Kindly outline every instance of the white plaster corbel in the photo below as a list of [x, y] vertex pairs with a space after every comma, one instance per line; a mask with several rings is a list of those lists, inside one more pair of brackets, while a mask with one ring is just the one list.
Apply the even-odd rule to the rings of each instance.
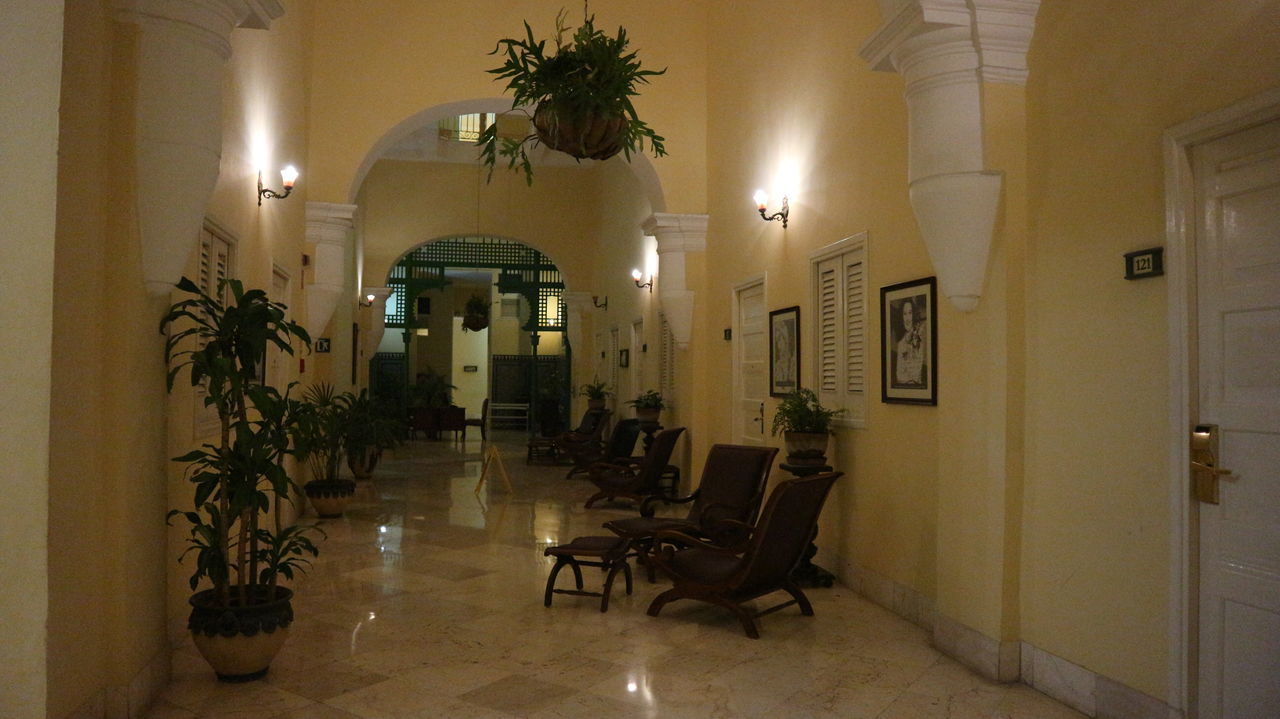
[[561, 294], [561, 300], [564, 306], [565, 312], [566, 333], [570, 348], [575, 354], [585, 350], [584, 320], [593, 307], [592, 296], [590, 292], [574, 291], [566, 291]]
[[306, 240], [316, 246], [311, 260], [312, 278], [305, 288], [307, 301], [307, 320], [305, 328], [313, 338], [321, 336], [328, 324], [344, 292], [347, 271], [346, 262], [354, 224], [353, 219], [357, 206], [337, 203], [308, 202], [306, 206]]
[[230, 34], [237, 27], [266, 28], [271, 20], [283, 14], [283, 7], [275, 0], [115, 0], [116, 20], [136, 28], [137, 83], [133, 122], [135, 133], [136, 214], [141, 245], [143, 279], [150, 295], [164, 295], [177, 282], [190, 259], [218, 173], [222, 144], [221, 133], [223, 68], [231, 53]]
[[943, 294], [961, 311], [975, 310], [982, 294], [1002, 188], [1003, 173], [985, 168], [981, 82], [1025, 83], [1026, 74], [1025, 54], [1030, 41], [1039, 0], [908, 0], [893, 7], [897, 8], [860, 52], [875, 70], [896, 71], [904, 75], [908, 110], [909, 197]]
[[370, 308], [371, 314], [371, 326], [364, 336], [363, 351], [365, 360], [372, 358], [381, 342], [385, 333], [386, 311], [386, 302], [392, 293], [391, 287], [365, 287], [361, 296], [374, 295]]
[[658, 292], [664, 315], [669, 325], [677, 348], [686, 350], [691, 339], [693, 319], [694, 291], [687, 287], [685, 262], [687, 253], [704, 251], [706, 246], [706, 235], [709, 216], [700, 214], [655, 213], [642, 223], [643, 232], [657, 239], [657, 253], [659, 257]]

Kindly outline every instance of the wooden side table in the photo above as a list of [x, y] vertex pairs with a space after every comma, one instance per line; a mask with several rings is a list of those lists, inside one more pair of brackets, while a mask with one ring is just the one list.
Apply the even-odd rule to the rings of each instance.
[[[832, 587], [836, 578], [834, 574], [811, 561], [817, 552], [817, 545], [811, 540], [807, 550], [791, 576], [796, 583], [803, 586], [828, 588]], [[805, 477], [820, 473], [833, 471], [833, 467], [826, 465], [801, 465], [784, 463], [778, 465], [785, 471], [797, 477]], [[816, 525], [814, 537], [818, 534]]]

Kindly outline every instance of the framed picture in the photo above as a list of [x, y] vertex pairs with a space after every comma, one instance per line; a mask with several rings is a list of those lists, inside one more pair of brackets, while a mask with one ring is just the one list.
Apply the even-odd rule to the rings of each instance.
[[625, 368], [629, 367], [629, 348], [624, 348], [619, 350], [619, 359], [618, 363], [620, 368]]
[[798, 306], [772, 311], [769, 316], [769, 360], [770, 396], [781, 397], [796, 391], [800, 386], [800, 325], [800, 310]]
[[936, 280], [934, 276], [880, 288], [882, 341], [882, 402], [933, 405], [937, 405], [937, 320]]

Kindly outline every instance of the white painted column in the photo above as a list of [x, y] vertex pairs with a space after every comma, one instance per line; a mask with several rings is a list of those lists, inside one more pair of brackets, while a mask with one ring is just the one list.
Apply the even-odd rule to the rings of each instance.
[[656, 237], [659, 262], [657, 286], [663, 313], [670, 327], [677, 349], [687, 349], [691, 338], [693, 319], [694, 291], [687, 287], [685, 263], [687, 253], [706, 251], [706, 234], [709, 216], [702, 214], [655, 213], [643, 222], [642, 228], [645, 233]]
[[[586, 336], [584, 329], [585, 320], [594, 306], [590, 292], [568, 291], [562, 293], [561, 298], [565, 309], [566, 337], [572, 350], [572, 354], [576, 370], [585, 370], [591, 360], [585, 344]], [[571, 409], [571, 416], [575, 416], [584, 409], [579, 406], [575, 386], [574, 405]], [[574, 377], [584, 377], [575, 372]], [[584, 382], [578, 381], [575, 385], [579, 386]]]
[[310, 262], [310, 279], [305, 288], [307, 303], [307, 317], [305, 328], [312, 338], [320, 337], [328, 325], [346, 286], [347, 268], [346, 261], [354, 227], [353, 219], [357, 206], [337, 203], [308, 202], [306, 206], [306, 240], [315, 245]]
[[1023, 84], [1026, 77], [1025, 57], [1040, 0], [909, 0], [896, 5], [884, 25], [864, 46], [860, 54], [877, 70], [896, 71], [904, 75], [909, 119], [909, 197], [943, 294], [961, 311], [973, 311], [981, 298], [1002, 188], [1003, 173], [984, 168], [982, 81]]
[[137, 88], [134, 112], [136, 189], [135, 208], [141, 245], [143, 277], [149, 294], [165, 296], [180, 277], [191, 256], [218, 175], [222, 141], [222, 74], [231, 53], [230, 34], [237, 27], [265, 28], [271, 20], [284, 14], [278, 0], [115, 0], [116, 19], [136, 27]]

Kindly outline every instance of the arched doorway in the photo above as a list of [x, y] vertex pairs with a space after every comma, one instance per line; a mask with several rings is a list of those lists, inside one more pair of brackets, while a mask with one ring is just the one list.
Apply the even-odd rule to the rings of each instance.
[[559, 269], [544, 253], [517, 240], [485, 235], [444, 237], [423, 243], [401, 256], [389, 272], [385, 285], [393, 291], [386, 304], [386, 333], [370, 364], [371, 392], [418, 409], [462, 408], [469, 417], [479, 417], [482, 402], [487, 399], [492, 426], [553, 433], [562, 430], [571, 395], [571, 351], [566, 335], [562, 296], [564, 285]]

